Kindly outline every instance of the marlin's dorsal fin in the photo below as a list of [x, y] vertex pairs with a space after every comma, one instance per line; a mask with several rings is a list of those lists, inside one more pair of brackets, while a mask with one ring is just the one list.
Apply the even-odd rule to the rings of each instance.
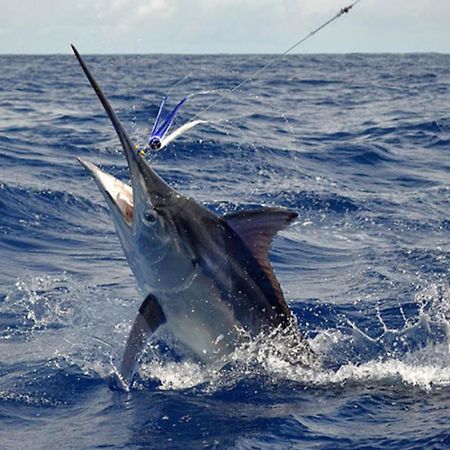
[[239, 212], [225, 215], [222, 217], [228, 224], [241, 238], [248, 247], [255, 258], [263, 268], [270, 268], [268, 257], [269, 248], [274, 237], [277, 233], [288, 226], [298, 215], [296, 212], [279, 208], [261, 208], [259, 209]]

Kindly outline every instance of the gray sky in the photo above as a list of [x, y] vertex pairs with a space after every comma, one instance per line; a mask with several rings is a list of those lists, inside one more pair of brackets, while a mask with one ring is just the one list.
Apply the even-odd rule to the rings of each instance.
[[[275, 53], [283, 51], [299, 38], [325, 21], [353, 0], [0, 0], [0, 53], [69, 53], [69, 43], [74, 43], [84, 53]], [[450, 53], [450, 0], [363, 0], [352, 11], [301, 46], [299, 52], [424, 52], [431, 51]]]

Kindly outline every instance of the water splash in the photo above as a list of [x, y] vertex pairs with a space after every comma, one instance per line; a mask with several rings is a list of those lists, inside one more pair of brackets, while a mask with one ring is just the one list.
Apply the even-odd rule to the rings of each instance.
[[[450, 385], [450, 293], [448, 286], [433, 284], [416, 295], [416, 301], [419, 312], [415, 318], [407, 318], [401, 306], [398, 311], [403, 320], [403, 325], [399, 328], [388, 327], [383, 319], [380, 309], [377, 318], [384, 332], [375, 338], [370, 336], [361, 330], [353, 323], [351, 329], [353, 333], [344, 334], [340, 329], [321, 330], [309, 343], [324, 360], [334, 359], [336, 351], [341, 359], [336, 367], [328, 368], [325, 362], [322, 366], [293, 364], [285, 357], [286, 349], [284, 344], [263, 336], [255, 339], [236, 349], [225, 366], [206, 367], [193, 360], [173, 361], [153, 350], [147, 354], [146, 361], [140, 368], [141, 388], [145, 385], [145, 380], [158, 380], [158, 388], [162, 390], [187, 389], [200, 386], [203, 391], [209, 393], [229, 389], [244, 380], [257, 379], [272, 385], [287, 382], [292, 382], [311, 387], [341, 386], [351, 384], [380, 384], [390, 383], [413, 386], [426, 390], [443, 388]], [[342, 348], [352, 348], [352, 352], [359, 350], [364, 352], [368, 345], [382, 346], [383, 351], [378, 357], [361, 363], [354, 363]]]
[[[380, 306], [376, 307], [376, 319], [383, 332], [373, 337], [345, 316], [340, 322], [347, 322], [347, 328], [342, 327], [319, 330], [307, 341], [323, 361], [321, 365], [308, 363], [293, 364], [285, 340], [270, 336], [261, 336], [248, 340], [234, 351], [228, 359], [215, 366], [205, 366], [194, 359], [164, 350], [174, 344], [169, 342], [164, 347], [158, 342], [149, 345], [139, 370], [137, 389], [156, 388], [162, 390], [200, 389], [204, 394], [230, 389], [242, 381], [251, 379], [270, 384], [293, 382], [312, 387], [369, 383], [395, 383], [415, 386], [426, 390], [450, 386], [450, 290], [448, 285], [432, 283], [415, 295], [416, 317], [407, 317], [402, 305], [395, 311], [403, 324], [397, 328], [387, 324]], [[27, 277], [18, 281], [0, 305], [2, 315], [10, 315], [12, 324], [5, 327], [0, 337], [0, 342], [6, 345], [9, 341], [24, 342], [31, 348], [35, 361], [46, 361], [45, 366], [51, 371], [75, 371], [95, 380], [107, 380], [120, 357], [132, 318], [124, 318], [124, 310], [133, 315], [134, 311], [126, 301], [108, 297], [101, 287], [77, 285], [69, 275], [61, 274], [57, 276]], [[353, 361], [355, 354], [359, 356], [372, 347], [381, 348], [374, 358], [364, 361]], [[105, 304], [111, 315], [105, 317]]]
[[[9, 344], [21, 349], [24, 355], [14, 354], [14, 362], [24, 359], [28, 364], [35, 363], [43, 364], [51, 370], [64, 370], [71, 367], [83, 374], [98, 378], [105, 378], [111, 369], [111, 362], [116, 350], [124, 342], [128, 328], [126, 320], [119, 321], [118, 317], [128, 305], [120, 299], [109, 297], [103, 288], [95, 286], [88, 286], [78, 282], [66, 273], [34, 277], [28, 276], [18, 279], [14, 286], [6, 295], [0, 306], [0, 314], [8, 319], [7, 323], [0, 334], [0, 354], [6, 355], [2, 358], [5, 362], [10, 359], [8, 348]], [[117, 342], [117, 346], [107, 344]]]

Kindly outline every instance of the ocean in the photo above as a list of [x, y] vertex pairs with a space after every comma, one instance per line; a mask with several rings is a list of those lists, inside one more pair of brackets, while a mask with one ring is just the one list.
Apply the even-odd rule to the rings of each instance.
[[[128, 180], [125, 160], [113, 129], [73, 55], [0, 56], [0, 406], [0, 449], [6, 449], [299, 449], [450, 449], [450, 54], [343, 55], [295, 55], [282, 58], [233, 95], [225, 97], [200, 117], [211, 121], [190, 131], [161, 152], [146, 154], [160, 175], [184, 195], [191, 196], [219, 215], [262, 205], [286, 207], [299, 213], [298, 219], [275, 239], [270, 252], [271, 262], [300, 328], [322, 361], [319, 369], [291, 365], [280, 359], [268, 338], [236, 351], [231, 364], [215, 371], [180, 351], [164, 331], [151, 340], [140, 367], [137, 380], [130, 393], [109, 389], [109, 373], [119, 361], [130, 326], [143, 299], [126, 262], [108, 210], [98, 189], [75, 157], [92, 161], [117, 177]], [[85, 58], [137, 145], [144, 147], [162, 97], [170, 90], [169, 105], [191, 95], [177, 117], [177, 124], [187, 121], [271, 59], [271, 55], [112, 55]]]

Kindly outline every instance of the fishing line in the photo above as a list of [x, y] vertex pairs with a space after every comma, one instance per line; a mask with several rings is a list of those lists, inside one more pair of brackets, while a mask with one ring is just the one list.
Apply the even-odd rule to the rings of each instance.
[[[222, 93], [218, 89], [219, 97], [204, 108], [172, 133], [168, 134], [170, 128], [174, 120], [178, 110], [188, 98], [198, 95], [214, 93], [217, 90], [202, 91], [197, 94], [194, 93], [187, 96], [180, 102], [175, 107], [165, 118], [163, 124], [159, 125], [159, 121], [166, 101], [170, 93], [181, 83], [191, 76], [192, 72], [176, 82], [170, 89], [164, 98], [160, 106], [150, 137], [148, 145], [152, 150], [159, 150], [165, 147], [176, 138], [199, 124], [211, 123], [211, 121], [199, 119], [200, 116], [256, 78], [259, 75], [270, 67], [275, 63], [298, 47], [307, 40], [343, 15], [347, 13], [362, 0], [356, 0], [351, 4], [343, 8], [335, 15], [300, 39], [280, 54], [276, 55], [263, 66], [255, 71], [248, 77], [239, 83], [230, 90]], [[145, 150], [140, 150], [141, 154], [145, 155]]]
[[285, 56], [301, 45], [303, 43], [343, 15], [347, 13], [356, 5], [363, 0], [357, 0], [351, 4], [341, 9], [338, 13], [318, 27], [300, 39], [280, 54], [275, 56], [275, 57], [262, 67], [253, 72], [250, 76], [245, 79], [230, 90], [222, 94], [214, 101], [198, 113], [194, 115], [191, 121], [196, 119], [225, 99], [253, 80], [259, 75]]
[[193, 72], [190, 72], [190, 73], [186, 75], [174, 83], [166, 94], [165, 97], [167, 98], [175, 88], [189, 78], [190, 78]]
[[199, 91], [201, 92], [196, 92], [186, 95], [187, 99], [192, 98], [201, 95], [206, 95], [217, 94], [221, 92], [219, 91], [224, 91], [224, 89], [209, 89], [211, 90]]

